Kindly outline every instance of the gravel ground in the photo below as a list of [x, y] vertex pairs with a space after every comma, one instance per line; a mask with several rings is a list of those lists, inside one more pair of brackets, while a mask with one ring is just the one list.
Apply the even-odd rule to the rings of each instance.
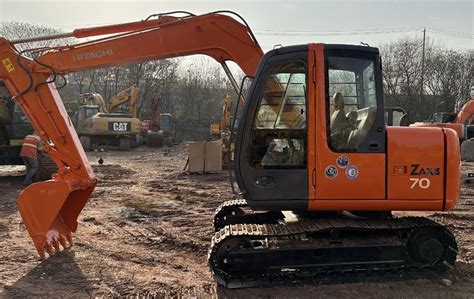
[[[213, 212], [222, 201], [233, 199], [225, 171], [206, 175], [190, 175], [183, 172], [186, 159], [186, 147], [177, 145], [171, 151], [138, 149], [131, 152], [110, 152], [100, 153], [106, 163], [98, 165], [99, 154], [93, 152], [88, 155], [100, 181], [86, 207], [79, 217], [79, 228], [74, 237], [75, 243], [73, 247], [43, 261], [39, 259], [17, 212], [15, 200], [22, 187], [21, 167], [0, 167], [0, 272], [0, 297], [76, 297], [140, 295], [144, 296], [171, 297], [285, 298], [344, 297], [454, 297], [465, 298], [474, 296], [474, 247], [473, 226], [474, 184], [463, 184], [462, 198], [456, 208], [446, 213], [397, 213], [401, 215], [415, 214], [427, 216], [446, 225], [456, 236], [460, 250], [455, 269], [442, 278], [392, 282], [289, 286], [227, 290], [217, 286], [211, 277], [207, 265], [207, 250], [213, 232], [212, 225]], [[474, 163], [464, 163], [463, 173], [474, 172]]]

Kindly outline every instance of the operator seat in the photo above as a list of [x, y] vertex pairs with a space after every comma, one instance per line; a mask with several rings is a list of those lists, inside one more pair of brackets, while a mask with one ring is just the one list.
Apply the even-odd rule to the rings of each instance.
[[333, 97], [334, 108], [335, 110], [332, 115], [330, 121], [330, 129], [331, 145], [336, 149], [345, 149], [347, 142], [347, 138], [351, 125], [345, 114], [345, 105], [343, 96], [340, 92], [336, 92]]
[[376, 107], [367, 107], [357, 111], [357, 117], [355, 127], [350, 133], [348, 138], [347, 145], [348, 149], [353, 149], [357, 150], [362, 142], [364, 141], [370, 130], [373, 126], [375, 119], [377, 110]]

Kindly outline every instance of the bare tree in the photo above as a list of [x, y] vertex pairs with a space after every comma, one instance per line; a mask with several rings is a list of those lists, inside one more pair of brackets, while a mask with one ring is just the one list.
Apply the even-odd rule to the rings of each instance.
[[425, 74], [422, 82], [421, 73], [422, 56], [421, 51], [422, 39], [403, 38], [403, 39], [386, 45], [381, 48], [383, 59], [383, 75], [386, 106], [399, 106], [403, 108], [409, 113], [411, 121], [426, 119], [430, 115], [435, 112], [455, 112], [469, 96], [470, 89], [473, 84], [473, 58], [471, 53], [456, 51], [440, 46], [435, 46], [429, 39], [425, 48]]

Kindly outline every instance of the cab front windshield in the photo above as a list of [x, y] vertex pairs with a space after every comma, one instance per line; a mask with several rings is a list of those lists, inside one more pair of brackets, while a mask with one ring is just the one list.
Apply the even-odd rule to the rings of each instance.
[[295, 65], [286, 65], [268, 79], [258, 113], [255, 125], [259, 129], [299, 129], [304, 128], [306, 124], [305, 101], [305, 96], [306, 74], [303, 66]]
[[306, 67], [305, 63], [299, 61], [282, 63], [275, 66], [265, 75], [266, 79], [263, 87], [259, 95], [259, 106], [255, 118], [253, 131], [255, 136], [254, 141], [254, 147], [255, 151], [251, 158], [252, 164], [257, 168], [302, 168], [306, 167], [306, 86], [307, 82], [306, 73]]

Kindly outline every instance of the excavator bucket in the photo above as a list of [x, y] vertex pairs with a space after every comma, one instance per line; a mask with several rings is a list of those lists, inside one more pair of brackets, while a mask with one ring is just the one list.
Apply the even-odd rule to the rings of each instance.
[[57, 180], [53, 179], [45, 182], [34, 183], [21, 192], [18, 198], [17, 202], [20, 213], [24, 223], [31, 237], [40, 256], [44, 259], [47, 253], [50, 255], [60, 251], [60, 245], [64, 248], [68, 247], [72, 245], [72, 233], [76, 231], [77, 227], [77, 218], [84, 206], [96, 184], [82, 188], [75, 187], [62, 180]]

